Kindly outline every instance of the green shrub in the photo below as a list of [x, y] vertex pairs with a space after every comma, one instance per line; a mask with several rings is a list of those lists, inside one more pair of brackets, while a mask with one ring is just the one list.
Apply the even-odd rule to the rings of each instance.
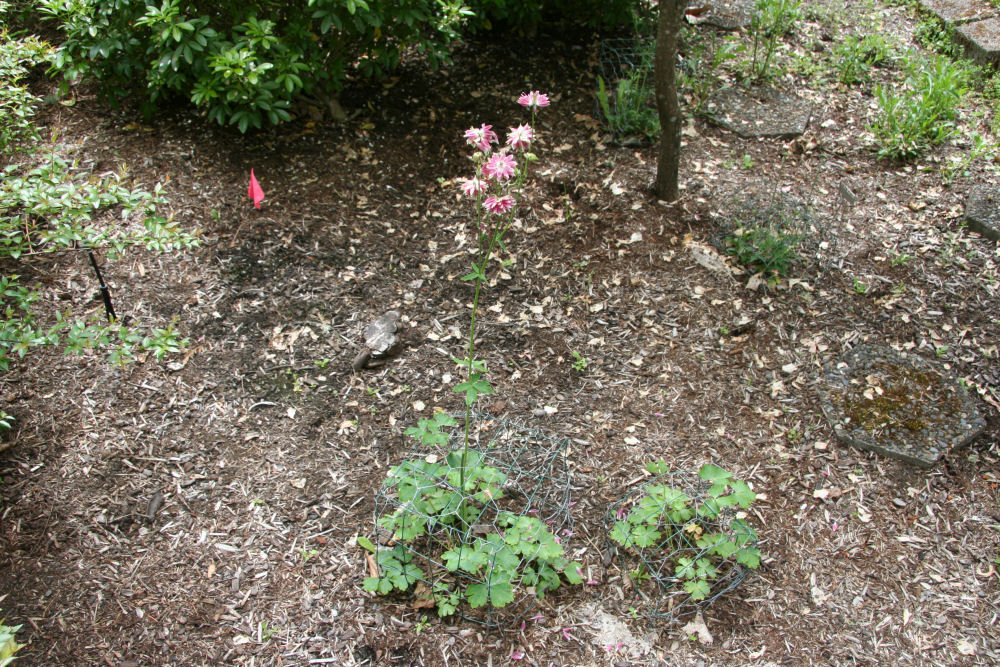
[[184, 97], [220, 124], [233, 124], [242, 131], [288, 120], [291, 100], [306, 94], [337, 113], [336, 96], [348, 74], [378, 77], [397, 65], [404, 50], [414, 47], [435, 65], [447, 57], [447, 45], [457, 34], [458, 25], [471, 13], [459, 0], [310, 0], [306, 2], [248, 2], [192, 0], [41, 0], [42, 10], [57, 20], [66, 37], [53, 58], [54, 68], [72, 80], [88, 74], [98, 78], [112, 101], [142, 90], [151, 105], [169, 97]]
[[42, 12], [56, 21], [66, 37], [53, 57], [53, 68], [72, 82], [86, 75], [98, 78], [108, 99], [114, 102], [134, 93], [143, 97], [148, 111], [167, 98], [184, 98], [218, 123], [235, 125], [241, 132], [289, 120], [292, 102], [302, 98], [324, 107], [335, 117], [344, 117], [337, 96], [349, 76], [380, 77], [397, 66], [404, 52], [417, 52], [434, 67], [449, 58], [449, 46], [466, 22], [473, 27], [489, 27], [491, 18], [524, 28], [538, 25], [544, 16], [554, 14], [602, 24], [626, 18], [642, 3], [638, 0], [587, 1], [583, 3], [562, 0], [314, 0], [291, 2], [180, 0], [39, 0]]
[[530, 32], [546, 21], [565, 19], [595, 27], [612, 27], [618, 25], [630, 25], [647, 17], [651, 12], [647, 3], [640, 0], [467, 0], [476, 17], [476, 24], [490, 29], [496, 22], [524, 32]]
[[964, 63], [957, 63], [944, 56], [937, 55], [929, 59], [910, 59], [908, 77], [902, 87], [891, 88], [876, 85], [875, 92], [879, 113], [871, 127], [878, 143], [878, 156], [898, 160], [909, 160], [917, 157], [929, 148], [942, 143], [957, 132], [958, 107], [968, 89], [971, 72]]
[[[47, 45], [32, 37], [12, 39], [5, 27], [0, 29], [0, 43], [4, 44], [0, 51], [0, 79], [4, 84], [0, 89], [0, 154], [6, 155], [17, 151], [38, 137], [31, 119], [38, 102], [37, 98], [29, 92], [26, 86], [22, 85], [22, 81], [30, 68], [45, 61], [49, 52]], [[0, 16], [7, 10], [7, 4], [0, 2]]]
[[679, 87], [690, 99], [690, 106], [694, 114], [701, 114], [711, 94], [720, 87], [722, 71], [728, 62], [736, 59], [745, 48], [735, 36], [719, 37], [718, 33], [711, 31], [706, 38], [704, 31], [689, 28], [682, 31], [682, 45], [683, 59], [678, 72]]
[[655, 102], [654, 69], [654, 51], [655, 43], [651, 40], [640, 40], [636, 46], [623, 56], [619, 71], [609, 72], [610, 76], [616, 76], [616, 81], [606, 81], [604, 77], [598, 76], [597, 100], [603, 115], [613, 135], [618, 139], [633, 136], [638, 136], [648, 139], [656, 138], [660, 131], [659, 117]]
[[963, 48], [955, 38], [955, 28], [936, 17], [931, 15], [925, 15], [916, 25], [914, 33], [914, 41], [926, 49], [957, 59], [963, 57], [964, 53]]
[[19, 84], [29, 68], [47, 49], [43, 43], [27, 38], [14, 38], [0, 26], [0, 107], [9, 121], [0, 135], [5, 153], [21, 152], [17, 161], [0, 168], [0, 370], [8, 369], [11, 356], [23, 357], [32, 346], [60, 344], [69, 352], [100, 346], [110, 346], [112, 362], [128, 361], [137, 349], [146, 349], [159, 358], [178, 350], [183, 343], [173, 327], [155, 328], [143, 334], [117, 322], [81, 321], [60, 313], [55, 323], [44, 327], [35, 320], [33, 307], [38, 298], [37, 292], [22, 284], [16, 268], [23, 255], [78, 249], [106, 249], [114, 255], [135, 244], [162, 253], [196, 245], [196, 237], [182, 230], [175, 221], [159, 212], [166, 203], [160, 185], [149, 192], [127, 184], [124, 171], [109, 177], [97, 177], [69, 159], [64, 148], [56, 144], [39, 145], [33, 118], [36, 99]]
[[798, 258], [797, 245], [804, 236], [784, 230], [766, 227], [740, 227], [728, 239], [727, 251], [736, 257], [739, 262], [752, 270], [762, 272], [768, 276], [785, 276], [794, 260]]

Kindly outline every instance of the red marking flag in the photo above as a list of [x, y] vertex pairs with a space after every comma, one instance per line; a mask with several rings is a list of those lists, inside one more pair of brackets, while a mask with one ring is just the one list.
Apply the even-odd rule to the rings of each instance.
[[264, 197], [264, 193], [254, 174], [253, 168], [251, 171], [250, 180], [248, 190], [248, 197], [252, 199], [254, 206], [258, 209], [260, 209], [260, 204]]

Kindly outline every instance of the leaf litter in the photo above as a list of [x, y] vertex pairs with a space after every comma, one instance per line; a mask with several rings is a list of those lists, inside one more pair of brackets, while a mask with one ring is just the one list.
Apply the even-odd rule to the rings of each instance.
[[[998, 556], [997, 332], [999, 258], [995, 247], [960, 227], [961, 187], [942, 188], [934, 170], [885, 167], [857, 146], [871, 113], [864, 95], [824, 90], [829, 115], [812, 126], [809, 151], [738, 138], [695, 120], [685, 139], [683, 201], [669, 205], [646, 197], [655, 167], [654, 150], [603, 145], [586, 66], [589, 38], [520, 48], [517, 63], [501, 48], [477, 43], [440, 74], [413, 67], [392, 88], [345, 92], [372, 101], [372, 114], [338, 128], [306, 123], [278, 136], [238, 138], [212, 127], [193, 145], [191, 118], [164, 120], [155, 133], [119, 133], [120, 120], [83, 104], [59, 111], [60, 130], [100, 155], [121, 154], [141, 180], [170, 172], [173, 201], [206, 227], [206, 246], [195, 255], [168, 259], [146, 256], [109, 266], [109, 280], [124, 308], [176, 314], [198, 350], [173, 370], [147, 363], [121, 370], [43, 350], [2, 379], [5, 400], [22, 424], [2, 462], [4, 607], [31, 644], [23, 664], [201, 664], [503, 664], [517, 654], [522, 664], [636, 664], [812, 661], [837, 663], [992, 664], [998, 661]], [[471, 296], [448, 278], [464, 271], [469, 216], [455, 198], [454, 180], [466, 174], [460, 131], [482, 121], [502, 123], [494, 95], [521, 93], [527, 75], [535, 88], [562, 89], [561, 109], [544, 117], [554, 137], [516, 232], [527, 237], [489, 293], [480, 340], [497, 394], [491, 413], [528, 419], [554, 437], [567, 438], [574, 479], [575, 553], [595, 583], [547, 597], [532, 618], [493, 634], [457, 619], [435, 620], [411, 600], [372, 600], [359, 587], [375, 563], [356, 537], [370, 533], [375, 491], [387, 471], [414, 447], [400, 433], [420, 416], [454, 407], [452, 357], [461, 352]], [[662, 457], [679, 470], [713, 462], [752, 482], [764, 563], [754, 578], [704, 611], [698, 640], [629, 616], [636, 593], [616, 561], [604, 558], [602, 511], [642, 478], [642, 464]], [[928, 473], [837, 445], [815, 402], [816, 372], [848, 346], [873, 340], [941, 359], [992, 407], [990, 434]], [[746, 273], [716, 246], [712, 214], [748, 185], [747, 173], [726, 163], [750, 153], [763, 178], [809, 201], [830, 232], [825, 255], [805, 259], [775, 285]], [[407, 346], [381, 366], [350, 372], [369, 322], [393, 308], [407, 318]], [[251, 150], [256, 174], [280, 195], [257, 213], [243, 193]], [[482, 50], [501, 67], [493, 90], [481, 90]], [[808, 21], [792, 43], [803, 50], [817, 23]], [[892, 8], [886, 25], [909, 26], [901, 8]], [[48, 285], [42, 296], [57, 304], [63, 286]], [[583, 372], [572, 368], [574, 351], [587, 359]], [[67, 269], [81, 286], [88, 282], [80, 267]], [[459, 105], [463, 89], [483, 91]]]

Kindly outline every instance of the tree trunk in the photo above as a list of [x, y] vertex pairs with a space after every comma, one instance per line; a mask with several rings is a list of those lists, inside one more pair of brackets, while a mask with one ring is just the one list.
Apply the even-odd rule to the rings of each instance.
[[679, 197], [678, 179], [681, 142], [681, 129], [683, 120], [677, 96], [675, 66], [678, 36], [687, 0], [660, 0], [655, 57], [655, 87], [657, 106], [661, 129], [661, 135], [655, 189], [657, 195], [661, 200], [674, 201]]

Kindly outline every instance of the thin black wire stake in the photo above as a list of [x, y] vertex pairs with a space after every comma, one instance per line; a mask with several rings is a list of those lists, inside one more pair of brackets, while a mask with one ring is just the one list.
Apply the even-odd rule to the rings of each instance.
[[117, 319], [112, 303], [109, 289], [105, 283], [98, 265], [92, 250], [88, 250], [89, 258], [98, 280], [100, 292], [109, 322], [115, 322]]

